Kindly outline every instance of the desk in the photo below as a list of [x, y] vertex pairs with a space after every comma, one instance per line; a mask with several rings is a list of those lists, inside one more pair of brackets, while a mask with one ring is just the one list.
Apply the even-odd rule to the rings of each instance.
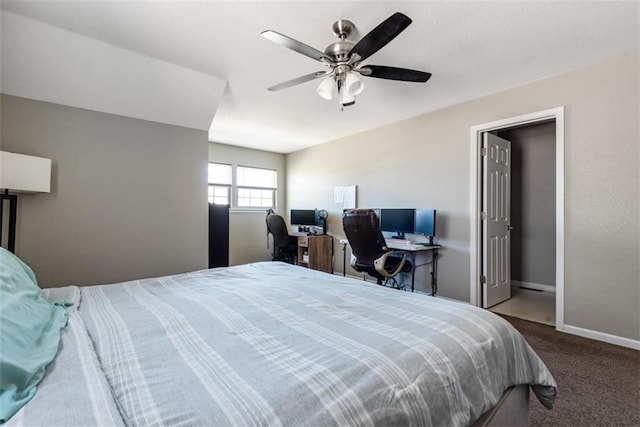
[[[408, 253], [413, 265], [411, 272], [411, 291], [414, 292], [415, 276], [415, 270], [419, 267], [431, 264], [431, 269], [430, 273], [431, 277], [431, 285], [432, 291], [431, 296], [435, 296], [437, 292], [437, 261], [439, 253], [440, 245], [425, 246], [425, 245], [401, 243], [399, 242], [394, 242], [393, 239], [387, 239], [386, 242], [388, 248], [401, 251]], [[430, 251], [431, 255], [431, 261], [423, 264], [417, 265], [415, 261], [417, 252], [421, 252], [424, 251]]]

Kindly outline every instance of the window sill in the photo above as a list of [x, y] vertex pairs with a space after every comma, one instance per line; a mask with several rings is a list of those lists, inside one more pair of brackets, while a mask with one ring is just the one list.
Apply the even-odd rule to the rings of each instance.
[[234, 208], [230, 208], [230, 213], [249, 214], [257, 214], [266, 215], [268, 208], [252, 208], [244, 207], [240, 208], [236, 207]]

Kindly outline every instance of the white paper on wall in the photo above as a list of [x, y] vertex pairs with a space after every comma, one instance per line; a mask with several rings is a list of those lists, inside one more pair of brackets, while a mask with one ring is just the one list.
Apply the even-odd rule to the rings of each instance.
[[356, 209], [356, 195], [357, 185], [352, 185], [350, 186], [344, 186], [334, 187], [334, 204], [342, 204], [343, 209]]

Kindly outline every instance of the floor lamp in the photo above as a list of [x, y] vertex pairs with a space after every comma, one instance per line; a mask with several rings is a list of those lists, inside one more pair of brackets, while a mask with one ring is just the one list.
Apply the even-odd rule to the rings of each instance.
[[1, 192], [0, 197], [0, 245], [4, 242], [3, 237], [5, 226], [5, 215], [4, 210], [5, 202], [9, 203], [7, 248], [10, 252], [15, 253], [16, 222], [17, 218], [17, 193], [31, 193], [50, 192], [51, 170], [51, 160], [44, 158], [13, 153], [0, 150], [0, 188]]

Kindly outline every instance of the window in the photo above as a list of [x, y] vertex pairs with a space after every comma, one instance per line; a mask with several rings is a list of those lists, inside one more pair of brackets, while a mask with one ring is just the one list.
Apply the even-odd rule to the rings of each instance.
[[208, 168], [208, 199], [209, 203], [225, 205], [231, 205], [232, 170], [232, 166], [227, 164], [209, 163]]
[[[208, 197], [209, 203], [220, 204], [243, 208], [276, 208], [277, 182], [277, 170], [241, 166], [235, 167], [235, 181], [233, 173], [234, 169], [231, 164], [209, 163], [208, 168]], [[232, 188], [237, 195], [237, 198], [233, 197]]]
[[238, 207], [249, 207], [272, 208], [276, 206], [277, 172], [274, 170], [237, 166], [237, 173]]

